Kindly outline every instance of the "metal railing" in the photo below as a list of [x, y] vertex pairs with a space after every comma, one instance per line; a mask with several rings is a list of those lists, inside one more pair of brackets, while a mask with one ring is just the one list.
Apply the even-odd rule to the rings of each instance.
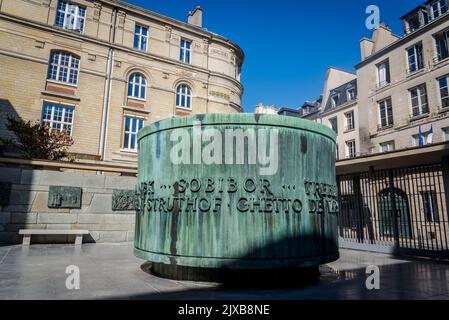
[[378, 124], [377, 127], [377, 131], [380, 131], [388, 129], [393, 128], [394, 124], [395, 123], [390, 123], [392, 124], [381, 125], [383, 124]]
[[378, 82], [376, 85], [376, 89], [379, 90], [386, 87], [390, 85], [390, 81], [380, 81], [382, 82]]
[[415, 67], [415, 69], [413, 70], [409, 68], [411, 67], [407, 67], [407, 76], [409, 76], [420, 73], [425, 71], [425, 67], [423, 66], [419, 67]]
[[449, 52], [447, 55], [443, 56], [439, 57], [441, 56], [437, 56], [433, 58], [433, 61], [434, 65], [444, 61], [449, 60]]
[[424, 256], [434, 256], [449, 258], [449, 220], [448, 211], [449, 199], [447, 192], [449, 185], [449, 161], [446, 157], [447, 164], [424, 165], [419, 166], [338, 176], [340, 210], [339, 221], [339, 236], [346, 241], [353, 242], [364, 245], [378, 245], [394, 247], [398, 252], [405, 251]]

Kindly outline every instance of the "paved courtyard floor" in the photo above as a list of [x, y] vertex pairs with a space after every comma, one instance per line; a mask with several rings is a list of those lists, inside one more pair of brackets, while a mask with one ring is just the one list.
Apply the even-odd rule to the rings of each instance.
[[[8, 246], [0, 247], [0, 299], [261, 299], [389, 299], [449, 299], [449, 264], [392, 258], [388, 255], [347, 250], [341, 250], [341, 257], [338, 261], [321, 267], [321, 276], [319, 281], [307, 286], [292, 288], [225, 288], [218, 284], [184, 282], [162, 279], [143, 272], [140, 266], [145, 262], [134, 257], [132, 251], [132, 244], [84, 244], [79, 250], [72, 245], [33, 245], [27, 249], [20, 246]], [[367, 290], [365, 285], [366, 277], [366, 267], [370, 265], [377, 265], [380, 269], [380, 290]], [[65, 284], [68, 276], [65, 272], [68, 265], [77, 265], [80, 270], [80, 290], [68, 290]]]

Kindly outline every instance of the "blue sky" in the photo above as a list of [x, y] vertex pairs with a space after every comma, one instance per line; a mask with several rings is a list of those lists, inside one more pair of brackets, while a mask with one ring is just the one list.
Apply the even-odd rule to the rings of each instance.
[[131, 3], [186, 22], [188, 11], [194, 9], [196, 5], [201, 5], [204, 11], [203, 26], [209, 30], [224, 36], [239, 44], [247, 55], [242, 72], [242, 81], [245, 88], [243, 99], [244, 111], [252, 112], [257, 103], [272, 104], [277, 106], [298, 107], [306, 100], [313, 100], [321, 94], [326, 70], [330, 65], [354, 72], [354, 65], [360, 61], [359, 40], [363, 37], [371, 37], [371, 32], [365, 26], [366, 15], [365, 10], [368, 5], [374, 4], [380, 8], [381, 18], [395, 33], [402, 35], [402, 25], [399, 18], [425, 0], [340, 0], [336, 1], [328, 0], [315, 1], [283, 0], [273, 1], [261, 0], [125, 0]]

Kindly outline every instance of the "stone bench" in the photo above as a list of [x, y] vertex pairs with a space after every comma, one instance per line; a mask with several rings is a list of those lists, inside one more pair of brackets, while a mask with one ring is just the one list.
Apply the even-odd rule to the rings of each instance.
[[62, 230], [40, 229], [22, 229], [20, 230], [19, 231], [19, 235], [23, 235], [23, 241], [22, 245], [26, 246], [30, 246], [31, 235], [74, 235], [76, 236], [75, 241], [75, 245], [81, 245], [83, 236], [89, 234], [89, 230]]

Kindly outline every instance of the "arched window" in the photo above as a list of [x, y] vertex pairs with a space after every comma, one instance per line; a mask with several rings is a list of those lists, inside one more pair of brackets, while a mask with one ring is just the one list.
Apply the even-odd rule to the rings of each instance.
[[48, 79], [58, 81], [64, 82], [72, 84], [77, 84], [78, 80], [79, 66], [79, 58], [69, 53], [61, 51], [53, 51], [51, 54], [48, 75]]
[[134, 73], [129, 76], [128, 92], [128, 96], [141, 99], [146, 99], [146, 91], [147, 83], [146, 79], [142, 74], [138, 73]]
[[177, 87], [176, 94], [176, 107], [178, 108], [189, 109], [189, 111], [192, 107], [192, 92], [189, 86], [184, 84], [182, 84]]

